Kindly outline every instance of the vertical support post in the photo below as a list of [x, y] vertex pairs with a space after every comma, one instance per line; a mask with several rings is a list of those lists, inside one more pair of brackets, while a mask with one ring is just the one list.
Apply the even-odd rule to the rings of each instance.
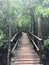
[[41, 26], [41, 17], [39, 17], [38, 20], [38, 37], [42, 38]]
[[10, 45], [11, 35], [11, 19], [10, 17], [9, 29], [9, 42], [8, 53], [7, 65], [10, 65], [10, 51], [11, 47], [10, 49], [11, 43]]
[[39, 44], [40, 54], [40, 61], [42, 64], [42, 46], [44, 43], [44, 41], [42, 39]]
[[[38, 37], [41, 38], [42, 38], [41, 27], [41, 17], [39, 17], [38, 20]], [[39, 53], [40, 57], [40, 61], [42, 64], [42, 47], [41, 49], [42, 45], [42, 40], [40, 41], [38, 41]]]
[[39, 43], [39, 53], [40, 59], [40, 63], [42, 63], [42, 39]]

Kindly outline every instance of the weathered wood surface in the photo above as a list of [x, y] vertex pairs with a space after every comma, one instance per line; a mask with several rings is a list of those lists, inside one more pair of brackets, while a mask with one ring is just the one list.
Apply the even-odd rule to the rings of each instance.
[[37, 53], [36, 51], [35, 53], [35, 49], [34, 51], [33, 46], [29, 40], [27, 34], [26, 33], [22, 33], [22, 36], [20, 40], [19, 41], [18, 47], [17, 47], [13, 53], [14, 55], [12, 59], [11, 60], [11, 65], [42, 65], [44, 64], [40, 64], [40, 58], [38, 54]]

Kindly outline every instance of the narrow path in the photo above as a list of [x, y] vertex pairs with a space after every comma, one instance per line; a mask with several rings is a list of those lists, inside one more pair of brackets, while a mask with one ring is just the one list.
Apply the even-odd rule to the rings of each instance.
[[26, 33], [22, 33], [22, 36], [20, 40], [19, 41], [18, 47], [14, 52], [14, 56], [11, 60], [11, 65], [41, 65], [43, 64], [40, 64], [40, 60], [39, 56], [35, 51], [33, 48], [33, 46], [29, 40], [27, 34]]

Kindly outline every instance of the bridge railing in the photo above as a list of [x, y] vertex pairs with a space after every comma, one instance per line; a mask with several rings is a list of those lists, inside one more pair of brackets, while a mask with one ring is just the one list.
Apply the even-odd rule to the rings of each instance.
[[17, 43], [20, 36], [21, 38], [22, 32], [20, 31], [14, 35], [10, 41], [11, 45], [10, 43], [11, 49], [11, 50], [15, 48], [13, 47], [18, 44]]
[[[41, 63], [42, 61], [42, 45], [44, 44], [43, 39], [42, 39], [35, 35], [30, 32], [27, 32], [28, 34], [29, 39], [33, 42], [34, 48], [35, 46], [36, 51], [38, 51], [40, 58]], [[36, 44], [36, 42], [37, 42], [37, 43]]]
[[7, 65], [10, 65], [11, 59], [13, 55], [13, 53], [16, 48], [18, 43], [19, 37], [21, 37], [22, 33], [20, 30], [19, 32], [14, 35], [10, 41], [11, 42], [7, 45], [9, 45], [8, 50], [8, 54], [7, 61]]

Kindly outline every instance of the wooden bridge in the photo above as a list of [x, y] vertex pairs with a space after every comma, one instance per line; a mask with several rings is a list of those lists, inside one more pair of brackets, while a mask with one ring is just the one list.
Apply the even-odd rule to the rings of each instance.
[[[10, 42], [11, 42], [11, 51], [10, 52], [12, 53], [12, 57], [9, 62], [10, 62], [10, 65], [43, 65], [42, 62], [42, 56], [41, 45], [43, 44], [43, 40], [33, 34], [29, 32], [25, 33], [24, 32], [20, 32], [16, 34], [15, 34], [13, 38], [12, 38]], [[38, 44], [34, 42], [36, 41], [33, 40], [37, 39], [38, 40]], [[20, 35], [20, 33], [21, 33], [21, 34]]]
[[0, 48], [0, 65], [43, 65], [42, 62], [42, 48], [41, 47], [43, 43], [43, 40], [37, 36], [29, 32], [25, 33], [20, 31], [21, 32], [16, 33], [10, 41], [11, 42], [6, 45], [5, 44], [1, 47]]

